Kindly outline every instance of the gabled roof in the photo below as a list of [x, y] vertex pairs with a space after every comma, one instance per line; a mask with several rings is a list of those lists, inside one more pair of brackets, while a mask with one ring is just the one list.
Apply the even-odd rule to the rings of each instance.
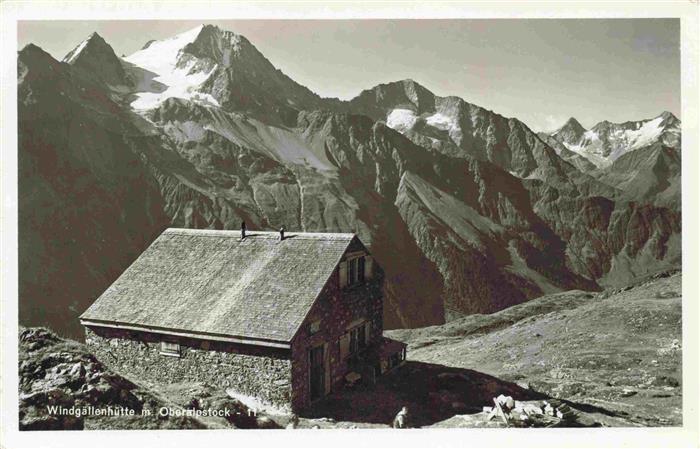
[[158, 328], [165, 334], [169, 331], [269, 341], [290, 342], [353, 239], [354, 234], [288, 232], [282, 242], [277, 232], [247, 231], [245, 239], [241, 240], [239, 231], [172, 229], [163, 232], [113, 284], [80, 316], [81, 320], [139, 328]]

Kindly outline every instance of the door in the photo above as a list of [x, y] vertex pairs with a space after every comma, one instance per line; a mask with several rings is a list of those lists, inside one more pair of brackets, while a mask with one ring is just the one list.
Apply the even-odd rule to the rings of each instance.
[[325, 380], [324, 345], [321, 345], [309, 350], [310, 382], [310, 397], [311, 401], [321, 398], [325, 393], [326, 389]]

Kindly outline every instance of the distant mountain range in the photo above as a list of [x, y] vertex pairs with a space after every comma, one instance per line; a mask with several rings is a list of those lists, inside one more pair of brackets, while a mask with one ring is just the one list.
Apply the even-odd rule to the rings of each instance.
[[615, 124], [604, 120], [587, 131], [575, 118], [570, 118], [561, 128], [550, 134], [540, 133], [540, 138], [554, 148], [560, 156], [575, 165], [582, 171], [609, 185], [614, 186], [621, 190], [625, 199], [651, 202], [680, 210], [681, 185], [680, 181], [681, 165], [681, 122], [672, 114], [666, 111], [654, 118]]
[[559, 129], [550, 135], [565, 148], [584, 157], [600, 168], [608, 167], [618, 159], [628, 153], [658, 143], [680, 151], [681, 122], [671, 113], [666, 111], [652, 119], [619, 123], [613, 123], [605, 121], [599, 123], [589, 130], [585, 129], [573, 116]]
[[26, 325], [45, 324], [70, 335], [80, 331], [76, 318], [147, 245], [166, 226], [237, 229], [243, 219], [251, 229], [357, 232], [386, 271], [385, 318], [387, 327], [411, 327], [437, 324], [466, 314], [492, 312], [541, 295], [571, 289], [595, 290], [680, 264], [680, 122], [668, 113], [647, 121], [598, 125], [588, 132], [573, 119], [552, 135], [537, 134], [517, 119], [505, 117], [456, 97], [439, 97], [410, 79], [369, 88], [350, 101], [320, 97], [279, 71], [244, 37], [207, 24], [163, 41], [149, 41], [138, 52], [122, 58], [95, 32], [59, 62], [31, 43], [20, 51], [18, 59], [20, 274], [20, 321]]

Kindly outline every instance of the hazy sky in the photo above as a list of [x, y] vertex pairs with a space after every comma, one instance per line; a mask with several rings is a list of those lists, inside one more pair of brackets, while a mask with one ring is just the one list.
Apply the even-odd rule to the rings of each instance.
[[[519, 118], [535, 130], [554, 129], [573, 115], [587, 128], [602, 120], [617, 122], [654, 117], [666, 109], [680, 118], [680, 24], [678, 19], [568, 19], [410, 20], [232, 20], [207, 22], [246, 36], [273, 64], [295, 80], [321, 95], [348, 99], [380, 83], [412, 78], [440, 96], [455, 95], [506, 116]], [[18, 48], [32, 42], [59, 59], [95, 30], [121, 55], [135, 52], [148, 40], [165, 38], [198, 26], [202, 21], [26, 21], [18, 23]]]

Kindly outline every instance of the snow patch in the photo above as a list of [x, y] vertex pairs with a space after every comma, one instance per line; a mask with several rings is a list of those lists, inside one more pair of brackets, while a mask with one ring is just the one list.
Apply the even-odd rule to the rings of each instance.
[[459, 145], [462, 138], [462, 131], [456, 114], [446, 114], [442, 112], [437, 112], [426, 118], [426, 123], [436, 129], [447, 132], [450, 138], [455, 144]]
[[664, 129], [662, 125], [663, 120], [662, 116], [646, 122], [645, 122], [635, 130], [626, 130], [623, 138], [628, 141], [633, 149], [641, 148], [650, 144], [660, 136]]
[[426, 123], [431, 126], [432, 126], [441, 130], [454, 131], [460, 130], [456, 118], [438, 112], [426, 118]]
[[[569, 150], [587, 159], [599, 168], [604, 168], [610, 166], [613, 161], [605, 157], [601, 154], [599, 137], [594, 133], [591, 139], [587, 142], [585, 138], [577, 144], [573, 144], [562, 142], [563, 145]], [[595, 142], [595, 144], [591, 144], [590, 142]]]
[[418, 119], [414, 111], [407, 109], [394, 109], [388, 114], [386, 122], [388, 127], [394, 129], [398, 131], [402, 131], [412, 129]]

